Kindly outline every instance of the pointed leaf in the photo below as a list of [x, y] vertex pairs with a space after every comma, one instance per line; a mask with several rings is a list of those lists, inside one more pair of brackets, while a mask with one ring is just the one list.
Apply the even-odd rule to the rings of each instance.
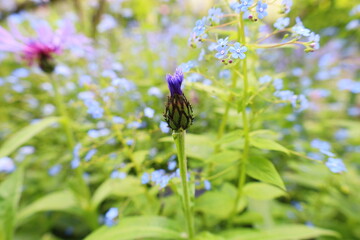
[[15, 226], [15, 218], [18, 206], [18, 203], [20, 199], [23, 181], [23, 170], [24, 169], [20, 168], [8, 177], [7, 177], [5, 181], [1, 183], [0, 188], [0, 240], [13, 240], [13, 233]]
[[284, 183], [272, 162], [264, 158], [257, 156], [253, 156], [250, 160], [247, 166], [247, 174], [251, 177], [258, 180], [268, 183], [273, 184], [281, 188], [286, 191], [286, 189]]
[[42, 131], [51, 125], [59, 121], [59, 117], [49, 117], [43, 119], [38, 122], [29, 125], [23, 128], [8, 138], [2, 145], [0, 149], [0, 158], [10, 155], [11, 153], [23, 144]]

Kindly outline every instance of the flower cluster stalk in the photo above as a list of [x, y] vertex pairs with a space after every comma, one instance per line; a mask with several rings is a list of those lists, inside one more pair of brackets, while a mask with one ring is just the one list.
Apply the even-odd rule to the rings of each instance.
[[62, 95], [60, 94], [58, 85], [56, 81], [51, 74], [48, 74], [55, 94], [55, 101], [58, 113], [62, 118], [62, 124], [67, 137], [67, 142], [70, 149], [71, 151], [73, 148], [75, 143], [74, 138], [73, 132], [70, 126], [70, 119], [68, 115], [64, 101]]
[[[249, 155], [250, 140], [249, 137], [249, 124], [247, 115], [248, 97], [248, 83], [247, 62], [247, 58], [245, 58], [242, 63], [243, 83], [243, 96], [241, 108], [242, 115], [243, 129], [244, 141], [243, 152], [241, 162], [239, 166], [238, 173], [239, 171], [238, 187], [233, 210], [231, 217], [235, 215], [237, 211], [237, 207], [242, 195], [243, 188], [245, 184], [246, 176], [246, 165], [248, 161]], [[239, 27], [238, 29], [241, 42], [244, 45], [246, 45], [245, 29], [244, 26], [243, 14], [240, 14], [239, 19]]]
[[187, 162], [185, 152], [185, 135], [186, 131], [181, 129], [177, 131], [173, 131], [173, 138], [177, 149], [177, 153], [180, 171], [181, 180], [183, 193], [182, 199], [184, 210], [189, 240], [194, 238], [194, 221], [192, 212], [190, 192], [188, 181]]

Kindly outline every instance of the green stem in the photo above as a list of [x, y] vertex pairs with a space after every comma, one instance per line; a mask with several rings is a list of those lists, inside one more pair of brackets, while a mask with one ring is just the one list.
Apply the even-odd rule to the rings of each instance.
[[194, 237], [194, 224], [191, 206], [191, 202], [188, 182], [187, 179], [187, 162], [185, 152], [185, 130], [181, 130], [177, 131], [174, 131], [173, 134], [174, 141], [177, 149], [178, 160], [179, 164], [181, 180], [182, 184], [183, 193], [183, 197], [182, 197], [187, 227], [189, 239], [193, 239]]
[[[248, 105], [248, 82], [247, 61], [247, 57], [243, 61], [242, 69], [243, 75], [243, 96], [241, 109], [242, 113], [243, 128], [244, 132], [244, 145], [242, 158], [241, 162], [239, 166], [239, 174], [237, 194], [235, 199], [235, 203], [231, 217], [235, 216], [237, 211], [237, 207], [242, 195], [243, 188], [245, 184], [246, 178], [246, 165], [248, 161], [249, 155], [249, 148], [250, 144], [249, 137], [249, 126], [247, 114], [246, 109]], [[244, 23], [242, 14], [240, 14], [239, 25], [239, 29], [240, 37], [242, 45], [246, 45], [246, 39], [245, 34]]]
[[54, 90], [55, 96], [55, 101], [58, 113], [62, 118], [62, 123], [67, 137], [68, 143], [68, 145], [71, 151], [72, 151], [73, 148], [75, 143], [74, 138], [73, 132], [70, 126], [70, 119], [66, 110], [66, 107], [62, 95], [60, 94], [58, 84], [51, 74], [49, 74], [50, 81]]
[[[231, 104], [231, 100], [232, 101], [234, 96], [233, 93], [234, 92], [230, 92], [228, 99], [228, 101], [226, 104], [225, 111], [222, 118], [220, 128], [219, 126], [217, 137], [218, 141], [222, 137], [225, 131], [225, 128], [227, 124], [228, 116]], [[232, 80], [231, 89], [233, 89], [236, 87], [237, 83], [237, 75], [235, 74], [232, 75]], [[237, 38], [240, 43], [241, 39], [241, 25], [240, 20], [237, 29], [238, 30], [237, 34]], [[221, 145], [219, 144], [218, 143], [215, 147], [215, 153], [219, 152], [220, 150]], [[232, 68], [235, 69], [239, 66], [240, 62], [239, 62]], [[228, 1], [226, 1], [228, 5], [229, 5]], [[210, 170], [212, 168], [211, 166]]]

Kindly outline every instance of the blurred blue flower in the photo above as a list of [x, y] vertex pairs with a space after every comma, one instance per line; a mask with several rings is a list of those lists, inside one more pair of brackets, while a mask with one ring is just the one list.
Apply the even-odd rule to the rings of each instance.
[[269, 75], [265, 75], [259, 78], [259, 82], [260, 84], [264, 84], [270, 82], [272, 79]]
[[273, 84], [274, 88], [277, 90], [281, 90], [283, 87], [283, 80], [281, 79], [274, 79]]
[[297, 107], [297, 111], [300, 112], [306, 110], [310, 105], [309, 101], [308, 100], [304, 95], [301, 94], [297, 96], [296, 102], [297, 102], [296, 106], [293, 107]]
[[163, 95], [160, 89], [156, 87], [151, 87], [150, 89], [149, 87], [148, 94], [150, 96], [155, 96], [159, 98], [161, 98]]
[[8, 157], [4, 157], [0, 158], [0, 173], [2, 172], [9, 173], [13, 172], [16, 168], [16, 167], [12, 159]]
[[144, 115], [149, 118], [153, 118], [155, 113], [155, 110], [149, 107], [146, 107], [144, 110]]
[[179, 69], [184, 73], [189, 72], [192, 68], [196, 66], [196, 62], [194, 61], [188, 61], [188, 62], [180, 64], [178, 68]]
[[130, 146], [134, 145], [135, 141], [133, 139], [129, 139], [127, 140], [126, 141], [126, 145]]
[[360, 27], [360, 20], [356, 19], [353, 20], [351, 20], [346, 26], [347, 31], [348, 30], [352, 30], [356, 29]]
[[297, 201], [291, 201], [291, 204], [299, 211], [303, 211], [303, 207], [301, 203]]
[[164, 133], [169, 133], [170, 132], [170, 128], [169, 128], [167, 123], [163, 121], [161, 121], [160, 123], [160, 127], [159, 125], [161, 131]]
[[169, 161], [168, 164], [168, 170], [172, 171], [173, 170], [175, 169], [177, 165], [176, 161]]
[[223, 69], [225, 70], [221, 70], [219, 73], [219, 78], [227, 79], [230, 78], [231, 74], [231, 71], [228, 69]]
[[126, 178], [127, 174], [125, 172], [121, 172], [117, 170], [116, 170], [112, 171], [112, 172], [110, 176], [110, 178], [115, 179], [122, 179]]
[[292, 30], [295, 35], [296, 36], [300, 36], [309, 37], [311, 32], [310, 30], [304, 27], [302, 22], [298, 16], [296, 19], [296, 25], [292, 27]]
[[216, 49], [217, 53], [215, 55], [216, 58], [221, 59], [226, 58], [227, 56], [228, 50], [227, 46], [217, 46]]
[[335, 139], [339, 141], [343, 141], [346, 140], [349, 136], [349, 131], [346, 129], [344, 128], [342, 128], [340, 129], [335, 132]]
[[68, 66], [60, 64], [61, 65], [56, 65], [54, 72], [57, 75], [61, 75], [67, 77], [71, 76], [72, 72], [72, 71]]
[[274, 96], [279, 98], [284, 101], [291, 101], [296, 98], [296, 97], [292, 91], [288, 90], [283, 90], [285, 91], [278, 91], [274, 93]]
[[17, 69], [12, 72], [12, 76], [16, 77], [17, 78], [25, 78], [29, 76], [29, 74], [30, 74], [28, 69], [23, 68], [19, 68]]
[[348, 114], [351, 116], [355, 116], [353, 117], [360, 116], [360, 107], [354, 107], [356, 106], [348, 108]]
[[327, 142], [319, 139], [315, 139], [311, 141], [311, 145], [313, 148], [317, 148], [320, 152], [330, 157], [336, 156], [335, 155], [335, 154], [331, 152], [331, 147], [330, 143]]
[[320, 154], [321, 153], [309, 152], [307, 156], [311, 158], [316, 160], [321, 161], [324, 159], [324, 155]]
[[132, 82], [124, 78], [113, 78], [112, 81], [112, 85], [119, 88], [120, 89], [126, 92], [132, 91], [136, 90], [136, 85]]
[[259, 0], [256, 8], [256, 10], [258, 14], [258, 18], [261, 19], [262, 19], [268, 15], [268, 12], [267, 14], [266, 10], [268, 6], [266, 3], [263, 3], [260, 1]]
[[61, 170], [62, 169], [62, 165], [58, 164], [57, 164], [53, 166], [48, 170], [48, 174], [51, 176], [54, 176], [58, 174]]
[[208, 15], [208, 20], [216, 23], [217, 25], [220, 21], [220, 18], [223, 14], [221, 9], [219, 8], [211, 8], [210, 10], [209, 8]]
[[235, 2], [230, 5], [231, 8], [237, 13], [244, 12], [248, 11], [248, 8], [253, 4], [253, 0], [241, 0], [240, 4], [239, 2]]
[[150, 182], [150, 177], [149, 173], [143, 173], [143, 175], [141, 177], [141, 182], [142, 184], [146, 184]]
[[100, 22], [97, 26], [97, 30], [101, 33], [108, 31], [117, 27], [117, 23], [116, 19], [112, 16], [108, 14], [103, 14]]
[[125, 122], [125, 121], [122, 117], [118, 116], [113, 116], [112, 121], [117, 124], [124, 124]]
[[71, 161], [70, 165], [71, 163], [71, 168], [74, 169], [80, 166], [80, 159], [79, 158], [75, 158]]
[[132, 129], [130, 128], [136, 129], [140, 128], [142, 126], [141, 122], [136, 121], [132, 121], [134, 122], [131, 122], [127, 124], [127, 128], [129, 128]]
[[113, 207], [111, 208], [105, 213], [104, 218], [104, 224], [108, 226], [112, 226], [116, 224], [117, 223], [117, 219], [119, 215], [119, 211], [118, 208]]
[[93, 156], [97, 153], [97, 149], [92, 149], [88, 151], [84, 158], [86, 162], [87, 161], [90, 161]]
[[237, 42], [233, 45], [235, 46], [230, 47], [229, 50], [232, 54], [231, 57], [237, 59], [237, 58], [244, 59], [246, 57], [245, 52], [247, 51], [247, 47], [245, 46], [241, 46], [241, 44]]
[[282, 30], [288, 26], [290, 22], [290, 18], [286, 17], [285, 18], [281, 17], [280, 18], [279, 17], [275, 23], [274, 22], [274, 27], [279, 30]]
[[293, 2], [292, 4], [292, 0], [283, 0], [282, 3], [284, 6], [284, 13], [286, 14], [290, 12]]
[[24, 146], [22, 147], [18, 150], [19, 154], [26, 155], [30, 155], [34, 153], [35, 151], [35, 150], [34, 146]]
[[315, 34], [314, 32], [311, 32], [309, 38], [309, 42], [313, 43], [312, 44], [313, 49], [317, 50], [318, 48], [319, 50], [320, 44], [319, 46], [320, 36], [319, 34]]
[[205, 28], [206, 23], [206, 19], [204, 17], [203, 19], [197, 20], [195, 24], [195, 28], [194, 26], [193, 31], [196, 37], [197, 37], [205, 33], [206, 27]]
[[327, 162], [325, 163], [326, 165], [330, 170], [331, 171], [335, 173], [340, 173], [346, 171], [348, 171], [347, 170], [342, 160], [343, 159], [335, 158], [329, 158]]
[[204, 180], [204, 189], [207, 190], [211, 190], [211, 186], [212, 188], [210, 181], [206, 180]]
[[218, 46], [223, 47], [227, 46], [228, 42], [228, 37], [224, 38], [226, 39], [220, 38], [222, 39], [218, 39], [217, 44], [217, 45], [215, 46], [220, 47]]

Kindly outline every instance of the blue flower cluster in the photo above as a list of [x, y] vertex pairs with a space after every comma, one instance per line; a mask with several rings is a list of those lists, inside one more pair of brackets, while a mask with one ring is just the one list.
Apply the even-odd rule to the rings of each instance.
[[327, 162], [326, 160], [325, 164], [330, 170], [331, 171], [335, 173], [340, 173], [346, 171], [346, 168], [341, 158], [335, 158], [334, 159], [335, 155], [332, 151], [332, 147], [331, 147], [330, 143], [327, 142], [319, 139], [315, 139], [311, 141], [311, 146], [319, 150], [321, 154], [312, 153], [308, 155], [318, 160], [322, 160], [325, 158], [323, 157], [328, 157]]
[[2, 172], [6, 173], [10, 173], [14, 171], [16, 168], [16, 166], [13, 160], [9, 157], [3, 157], [1, 158], [0, 159], [0, 173]]
[[[232, 46], [229, 46], [228, 42], [228, 38], [224, 38], [226, 39], [219, 39], [215, 48], [215, 49], [217, 52], [215, 55], [216, 58], [221, 59], [222, 59], [223, 62], [225, 62], [225, 59], [231, 58], [236, 59], [243, 59], [246, 57], [245, 52], [247, 51], [247, 47], [246, 46], [242, 46], [239, 42], [235, 42]], [[227, 62], [232, 63], [232, 59]], [[230, 52], [231, 54], [228, 53]]]
[[237, 13], [243, 12], [247, 12], [249, 8], [253, 4], [253, 0], [243, 0], [239, 2], [235, 2], [230, 5], [231, 8]]
[[152, 183], [159, 186], [160, 188], [164, 188], [167, 186], [171, 179], [180, 177], [180, 170], [178, 169], [177, 168], [175, 172], [168, 174], [164, 169], [160, 169], [158, 170], [154, 170], [151, 174], [147, 173], [143, 173], [141, 180], [142, 184], [145, 184]]
[[80, 166], [80, 151], [82, 147], [81, 143], [77, 143], [79, 144], [76, 144], [73, 150], [73, 160], [71, 162], [71, 168], [75, 169], [76, 168]]
[[[250, 10], [253, 6], [253, 0], [242, 0], [239, 2], [235, 2], [230, 5], [230, 6], [236, 13], [240, 13], [243, 12], [245, 17], [247, 17], [250, 19], [252, 19], [253, 18]], [[262, 19], [268, 15], [267, 11], [266, 11], [268, 6], [267, 4], [262, 2], [263, 1], [258, 1], [256, 5], [256, 13], [258, 18], [261, 19]]]
[[296, 19], [296, 24], [291, 28], [292, 32], [292, 36], [298, 39], [299, 39], [302, 37], [308, 37], [308, 40], [310, 43], [308, 51], [313, 51], [319, 49], [320, 45], [319, 43], [320, 41], [320, 35], [316, 34], [315, 33], [310, 31], [309, 29], [305, 28], [300, 18], [298, 16]]
[[[309, 102], [306, 97], [302, 94], [296, 95], [293, 91], [289, 90], [282, 90], [284, 86], [283, 85], [283, 80], [278, 78], [273, 80], [272, 84], [276, 91], [274, 92], [274, 96], [278, 98], [283, 101], [287, 101], [291, 103], [292, 107], [296, 109], [296, 112], [301, 112], [305, 110], [309, 107]], [[263, 76], [259, 78], [259, 83], [263, 85], [272, 81], [271, 77], [267, 75]]]
[[285, 18], [281, 17], [280, 18], [279, 17], [275, 23], [274, 22], [274, 27], [279, 30], [282, 30], [287, 27], [290, 23], [290, 18], [286, 17]]
[[103, 117], [104, 111], [99, 102], [94, 99], [95, 98], [95, 94], [91, 92], [87, 91], [85, 92], [81, 92], [78, 94], [78, 98], [84, 102], [88, 109], [87, 110], [88, 114], [90, 114], [94, 119], [98, 119]]
[[109, 226], [113, 226], [118, 222], [119, 210], [118, 208], [112, 207], [106, 212], [103, 218], [103, 221], [105, 225]]
[[360, 92], [360, 83], [359, 81], [355, 81], [350, 79], [342, 79], [338, 81], [337, 85], [340, 90], [346, 90], [351, 92], [355, 94], [359, 94]]
[[195, 26], [193, 29], [193, 32], [189, 40], [190, 43], [202, 41], [202, 39], [207, 39], [206, 28], [215, 24], [219, 24], [220, 22], [221, 17], [223, 14], [221, 9], [219, 8], [210, 8], [208, 12], [208, 16], [203, 17], [203, 18], [196, 21]]

